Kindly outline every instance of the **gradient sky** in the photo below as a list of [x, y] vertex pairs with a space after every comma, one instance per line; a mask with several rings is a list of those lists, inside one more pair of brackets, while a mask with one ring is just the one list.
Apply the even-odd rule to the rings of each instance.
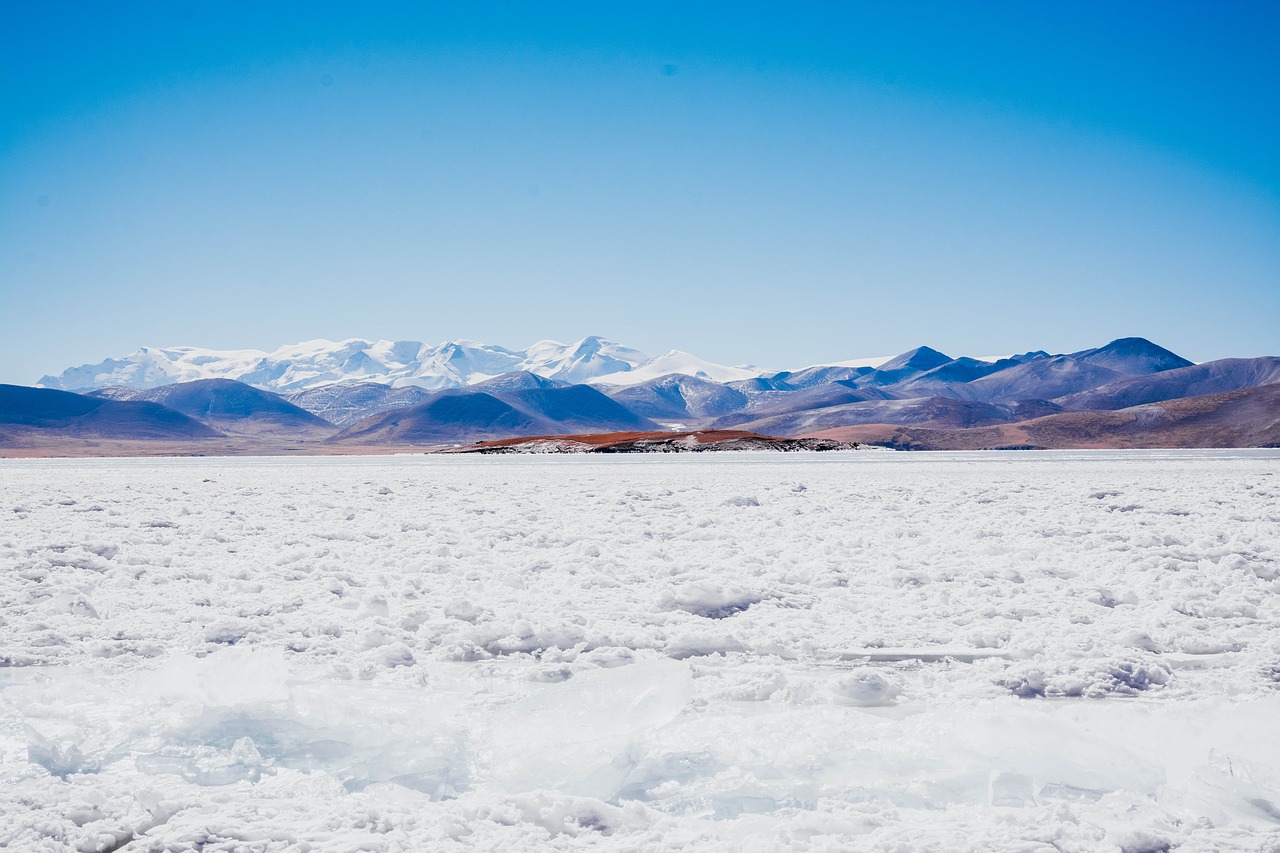
[[310, 338], [475, 339], [512, 347], [597, 333], [656, 354], [674, 346], [713, 360], [784, 368], [931, 345], [953, 355], [1077, 349], [1140, 334], [1195, 360], [1280, 353], [1280, 3], [556, 3], [0, 2], [0, 381], [30, 383], [43, 374], [154, 344], [265, 349]]

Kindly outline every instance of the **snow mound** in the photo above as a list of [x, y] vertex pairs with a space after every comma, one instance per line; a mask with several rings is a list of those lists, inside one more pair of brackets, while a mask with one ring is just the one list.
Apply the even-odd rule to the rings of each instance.
[[723, 619], [743, 611], [762, 600], [762, 596], [736, 584], [723, 584], [708, 580], [703, 580], [684, 584], [672, 593], [667, 593], [663, 598], [664, 605], [669, 608], [676, 608], [695, 615], [710, 619]]
[[1050, 665], [1026, 663], [1011, 666], [997, 682], [1018, 697], [1042, 696], [1099, 698], [1110, 695], [1134, 695], [1167, 685], [1173, 676], [1172, 667], [1155, 656], [1131, 653], [1104, 660]]
[[880, 671], [869, 668], [861, 668], [837, 680], [834, 689], [837, 703], [865, 707], [892, 705], [902, 691], [900, 683]]

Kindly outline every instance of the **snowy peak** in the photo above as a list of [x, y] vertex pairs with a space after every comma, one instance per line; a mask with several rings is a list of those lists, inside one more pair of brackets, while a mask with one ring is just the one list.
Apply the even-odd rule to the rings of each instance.
[[537, 375], [570, 383], [581, 383], [609, 374], [627, 372], [649, 359], [645, 354], [637, 350], [591, 335], [574, 344], [568, 345], [549, 340], [537, 342], [525, 351], [525, 359], [518, 368]]
[[404, 375], [394, 376], [392, 384], [410, 384], [429, 389], [466, 386], [518, 369], [523, 354], [500, 347], [464, 340], [446, 342], [423, 350], [415, 363], [407, 365]]
[[521, 370], [505, 374], [477, 383], [474, 387], [478, 390], [482, 390], [488, 393], [498, 393], [550, 388], [563, 387], [566, 383]]
[[634, 385], [670, 374], [679, 374], [720, 383], [750, 379], [762, 375], [761, 371], [755, 369], [732, 367], [707, 361], [680, 350], [672, 350], [647, 361], [628, 372], [609, 374], [595, 380], [595, 384], [612, 385]]
[[58, 376], [44, 376], [38, 384], [44, 387], [65, 390], [82, 390], [113, 386], [140, 388], [152, 388], [174, 383], [210, 378], [236, 378], [252, 369], [267, 353], [256, 350], [217, 351], [193, 347], [156, 348], [143, 347], [128, 356], [105, 360], [97, 364], [70, 368]]
[[226, 376], [265, 389], [279, 391], [292, 391], [337, 382], [379, 381], [384, 377], [403, 374], [410, 362], [401, 361], [398, 353], [420, 349], [422, 345], [415, 342], [372, 342], [359, 339], [352, 339], [336, 342], [321, 339], [281, 347], [260, 359], [252, 369], [239, 375]]
[[682, 374], [671, 374], [629, 386], [614, 386], [609, 389], [610, 396], [635, 412], [649, 418], [664, 421], [719, 417], [743, 409], [748, 403], [748, 395], [728, 385]]
[[385, 411], [411, 407], [422, 402], [433, 393], [415, 386], [405, 386], [394, 388], [386, 384], [370, 382], [336, 383], [287, 394], [288, 401], [310, 412], [339, 427], [346, 427], [368, 416]]

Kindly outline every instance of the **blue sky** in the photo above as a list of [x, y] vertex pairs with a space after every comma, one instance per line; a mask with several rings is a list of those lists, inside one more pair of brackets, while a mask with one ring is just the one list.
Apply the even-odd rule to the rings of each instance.
[[1129, 334], [1146, 336], [1194, 360], [1280, 353], [1280, 3], [458, 3], [0, 3], [0, 381], [31, 383], [42, 374], [146, 346], [270, 347], [311, 338], [475, 339], [512, 346], [600, 334], [656, 354], [674, 346], [720, 362], [789, 367], [931, 345], [955, 355], [1078, 349]]

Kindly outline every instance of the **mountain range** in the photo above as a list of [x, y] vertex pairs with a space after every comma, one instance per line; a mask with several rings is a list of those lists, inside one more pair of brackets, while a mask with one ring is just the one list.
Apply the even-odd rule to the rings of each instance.
[[815, 436], [907, 448], [1174, 446], [1280, 446], [1280, 357], [1236, 358], [1196, 364], [1140, 337], [1062, 355], [1039, 350], [997, 359], [954, 358], [925, 345], [874, 363], [848, 362], [780, 372], [718, 365], [675, 351], [650, 359], [637, 350], [594, 337], [569, 345], [543, 341], [521, 352], [467, 341], [429, 347], [415, 342], [313, 342], [264, 352], [217, 352], [186, 347], [141, 350], [128, 357], [70, 369], [41, 381], [42, 389], [0, 385], [0, 452], [107, 441], [207, 444], [212, 452], [296, 451], [353, 452], [357, 449], [439, 447], [526, 436], [730, 429], [781, 437]]
[[142, 348], [127, 356], [69, 368], [56, 376], [42, 376], [38, 386], [74, 392], [116, 386], [144, 389], [205, 379], [231, 379], [274, 392], [299, 392], [335, 384], [377, 383], [397, 387], [416, 387], [427, 390], [466, 387], [512, 372], [524, 372], [572, 384], [591, 382], [633, 384], [676, 372], [719, 381], [746, 379], [762, 373], [754, 368], [722, 366], [676, 350], [651, 358], [638, 350], [592, 336], [569, 345], [545, 339], [521, 351], [461, 339], [430, 346], [418, 341], [316, 340], [281, 347], [270, 353], [256, 350], [214, 350], [194, 347]]

